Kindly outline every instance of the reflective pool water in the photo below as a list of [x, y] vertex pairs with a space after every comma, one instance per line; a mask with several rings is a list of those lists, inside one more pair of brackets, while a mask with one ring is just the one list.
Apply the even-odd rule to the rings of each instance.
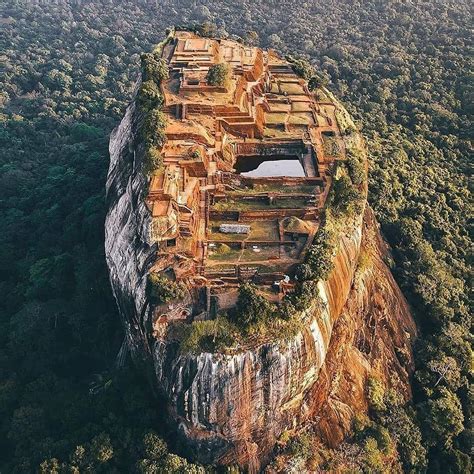
[[254, 156], [238, 156], [235, 166], [236, 172], [241, 175], [247, 177], [278, 177], [282, 176], [299, 177], [304, 177], [305, 175], [304, 169], [297, 157], [293, 155], [271, 155], [265, 156], [258, 155]]

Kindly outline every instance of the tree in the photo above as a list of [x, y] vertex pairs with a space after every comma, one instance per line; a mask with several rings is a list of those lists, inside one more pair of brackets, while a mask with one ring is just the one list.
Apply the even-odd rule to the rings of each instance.
[[143, 449], [145, 456], [149, 459], [154, 460], [158, 460], [162, 458], [166, 455], [167, 451], [167, 445], [155, 432], [149, 432], [144, 435], [143, 441]]
[[325, 279], [328, 277], [334, 266], [334, 262], [333, 262], [336, 251], [334, 240], [334, 235], [326, 229], [322, 229], [317, 234], [312, 244], [307, 253], [306, 262], [310, 267], [312, 272], [312, 278], [317, 279]]
[[164, 80], [167, 80], [169, 76], [168, 66], [166, 62], [161, 58], [157, 57], [154, 53], [143, 53], [141, 56], [141, 62], [143, 81], [145, 82], [151, 80], [159, 84]]
[[162, 147], [166, 140], [165, 131], [167, 120], [166, 115], [161, 111], [157, 109], [152, 109], [146, 116], [142, 128], [142, 132], [144, 140], [147, 145], [153, 145], [157, 147]]
[[461, 374], [460, 369], [455, 359], [446, 355], [442, 355], [440, 358], [432, 360], [427, 364], [428, 369], [436, 374], [436, 380], [433, 387], [435, 387], [442, 382], [446, 383], [450, 389], [455, 390], [459, 388], [461, 381]]
[[256, 46], [259, 42], [259, 36], [257, 32], [253, 30], [249, 31], [247, 31], [245, 38], [245, 42], [251, 46]]
[[147, 80], [142, 83], [139, 90], [138, 95], [138, 100], [141, 106], [146, 109], [153, 109], [161, 106], [163, 102], [163, 98], [160, 90], [158, 86], [155, 81], [151, 80]]
[[383, 456], [378, 447], [377, 441], [373, 438], [370, 437], [365, 440], [363, 448], [364, 454], [364, 463], [367, 467], [368, 472], [388, 473], [389, 472], [384, 465]]
[[415, 418], [413, 409], [409, 406], [404, 406], [404, 403], [400, 396], [393, 391], [388, 391], [384, 400], [386, 410], [380, 413], [380, 419], [384, 427], [386, 427], [397, 444], [397, 450], [404, 468], [408, 472], [422, 472], [426, 469], [427, 459], [427, 451], [425, 447], [423, 438]]
[[169, 279], [164, 275], [157, 273], [151, 273], [148, 275], [147, 290], [148, 296], [153, 303], [160, 304], [166, 303], [176, 299], [183, 299], [186, 293], [185, 286]]
[[207, 75], [206, 79], [209, 85], [215, 86], [224, 87], [228, 88], [230, 83], [231, 68], [228, 64], [224, 63], [218, 63], [210, 67]]
[[349, 155], [346, 162], [350, 178], [353, 184], [358, 186], [365, 182], [367, 177], [364, 164], [355, 156], [352, 154], [347, 154]]
[[106, 463], [112, 459], [114, 455], [113, 447], [111, 443], [110, 436], [106, 433], [101, 433], [94, 437], [91, 442], [91, 452], [94, 460], [101, 464]]
[[384, 402], [385, 388], [383, 384], [382, 384], [380, 380], [374, 377], [369, 377], [367, 387], [368, 393], [368, 397], [370, 408], [376, 411], [382, 411], [386, 408]]
[[271, 316], [274, 310], [273, 305], [265, 298], [259, 294], [255, 286], [249, 283], [240, 284], [237, 303], [233, 318], [238, 325], [245, 328], [251, 325], [265, 320]]
[[331, 204], [337, 213], [342, 213], [351, 216], [359, 212], [360, 212], [361, 200], [362, 197], [360, 192], [353, 186], [350, 177], [343, 175], [338, 179], [336, 179], [333, 185], [333, 200]]
[[163, 158], [160, 150], [158, 147], [151, 145], [146, 148], [145, 153], [145, 173], [148, 175], [163, 169]]
[[209, 21], [205, 21], [198, 27], [198, 31], [201, 36], [205, 37], [209, 37], [211, 38], [216, 36], [217, 34], [217, 25], [214, 23]]
[[327, 77], [320, 74], [315, 73], [309, 78], [308, 83], [308, 87], [310, 91], [313, 91], [319, 88], [328, 86], [329, 80]]
[[452, 392], [444, 387], [440, 387], [434, 398], [425, 402], [420, 406], [420, 410], [423, 417], [423, 423], [424, 431], [428, 440], [431, 445], [439, 445], [449, 449], [452, 446], [453, 440], [464, 428], [464, 416], [459, 398]]
[[309, 280], [313, 278], [313, 274], [311, 268], [311, 266], [306, 263], [302, 263], [304, 264], [298, 264], [295, 271], [295, 276], [296, 280], [300, 281], [304, 281]]
[[41, 463], [39, 469], [39, 473], [42, 474], [59, 474], [61, 471], [61, 465], [57, 458], [52, 458], [47, 460], [46, 460]]
[[315, 76], [315, 72], [314, 68], [306, 59], [302, 58], [296, 58], [291, 56], [287, 56], [287, 60], [290, 62], [295, 73], [302, 78], [306, 80], [310, 80], [311, 78]]

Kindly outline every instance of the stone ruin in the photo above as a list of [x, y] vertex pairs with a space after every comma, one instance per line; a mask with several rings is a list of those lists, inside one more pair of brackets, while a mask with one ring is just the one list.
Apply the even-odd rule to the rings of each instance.
[[[320, 215], [331, 181], [331, 171], [336, 160], [344, 158], [344, 144], [336, 118], [337, 104], [309, 90], [306, 82], [295, 74], [291, 64], [272, 51], [266, 51], [230, 40], [204, 38], [187, 31], [176, 31], [162, 49], [162, 56], [169, 64], [169, 79], [161, 84], [167, 121], [166, 142], [162, 150], [165, 171], [153, 175], [147, 199], [152, 218], [151, 239], [159, 246], [152, 271], [166, 271], [178, 257], [179, 263], [172, 265], [177, 280], [185, 282], [193, 298], [192, 316], [212, 315], [213, 308], [225, 308], [235, 303], [236, 288], [244, 281], [253, 281], [270, 300], [279, 302], [291, 284], [286, 277], [303, 258], [318, 229]], [[229, 64], [230, 76], [226, 87], [207, 84], [208, 68], [221, 63]], [[285, 223], [291, 216], [300, 220], [299, 231], [288, 232]], [[273, 285], [284, 279], [287, 285]]]

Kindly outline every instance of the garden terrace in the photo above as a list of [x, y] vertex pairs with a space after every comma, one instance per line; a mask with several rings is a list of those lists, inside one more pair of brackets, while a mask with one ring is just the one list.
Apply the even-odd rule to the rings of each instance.
[[[294, 72], [292, 65], [274, 53], [229, 40], [204, 38], [186, 30], [172, 33], [162, 50], [162, 57], [168, 65], [169, 77], [160, 83], [164, 103], [161, 108], [166, 116], [165, 143], [161, 149], [162, 168], [152, 173], [147, 202], [152, 215], [151, 236], [157, 247], [157, 260], [153, 268], [168, 268], [174, 279], [187, 285], [192, 299], [189, 315], [210, 315], [216, 302], [221, 309], [235, 305], [236, 289], [240, 283], [251, 280], [268, 299], [278, 302], [292, 285], [295, 266], [302, 261], [315, 236], [331, 182], [334, 162], [345, 158], [345, 148], [337, 120], [338, 106], [324, 90], [310, 91], [307, 83]], [[274, 285], [286, 276], [291, 278], [285, 285]], [[168, 314], [160, 306], [160, 322]], [[221, 75], [211, 80], [211, 72], [218, 71]], [[239, 234], [240, 227], [249, 230]], [[167, 316], [173, 319], [171, 309]], [[221, 227], [223, 223], [234, 226]]]

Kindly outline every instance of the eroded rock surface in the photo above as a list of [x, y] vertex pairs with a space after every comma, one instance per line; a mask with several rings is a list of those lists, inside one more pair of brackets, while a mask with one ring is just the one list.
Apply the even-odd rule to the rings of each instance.
[[385, 262], [390, 259], [389, 249], [380, 234], [378, 225], [371, 209], [367, 207], [364, 218], [361, 251], [362, 255], [360, 268], [357, 270], [351, 290], [340, 316], [334, 326], [332, 338], [324, 365], [316, 382], [307, 395], [312, 407], [312, 418], [322, 440], [335, 448], [350, 431], [352, 421], [355, 414], [367, 412], [368, 407], [366, 382], [370, 375], [383, 381], [385, 386], [394, 388], [408, 400], [411, 396], [409, 379], [414, 368], [413, 363], [412, 344], [416, 335], [416, 327], [406, 300], [398, 286]]

